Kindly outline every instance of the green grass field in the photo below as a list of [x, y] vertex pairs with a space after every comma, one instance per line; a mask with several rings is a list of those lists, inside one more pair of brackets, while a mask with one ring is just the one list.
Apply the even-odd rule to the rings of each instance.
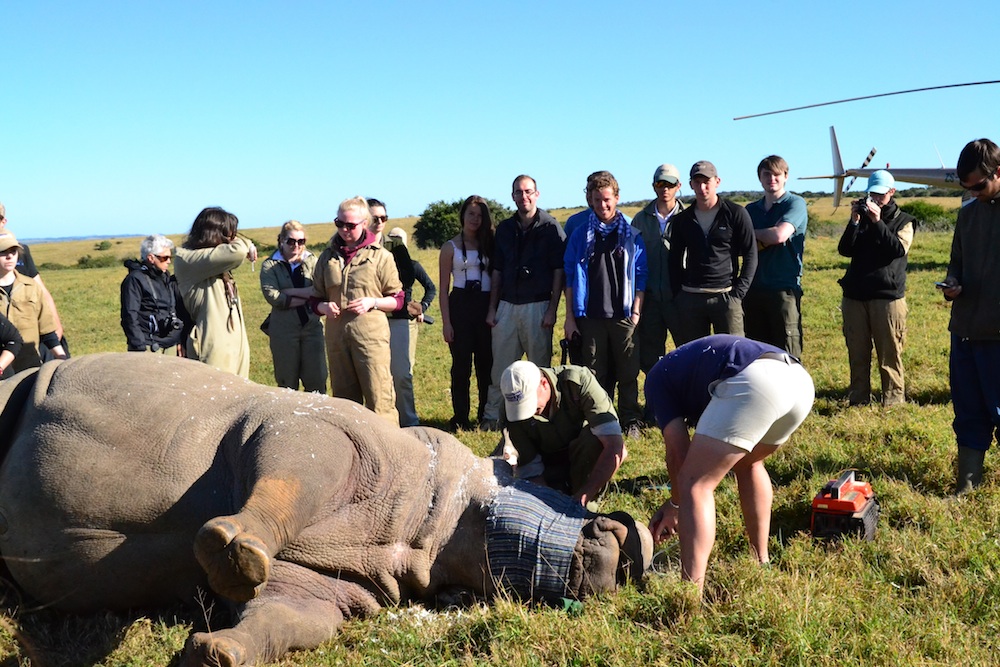
[[[836, 252], [836, 235], [812, 236], [807, 240], [803, 304], [806, 364], [818, 389], [813, 412], [789, 443], [767, 461], [775, 487], [770, 568], [757, 567], [749, 555], [733, 480], [726, 479], [717, 491], [718, 531], [703, 604], [680, 582], [676, 542], [666, 544], [646, 585], [587, 603], [580, 615], [501, 602], [492, 606], [432, 613], [418, 607], [388, 610], [372, 619], [349, 623], [340, 636], [319, 650], [291, 654], [281, 665], [800, 665], [999, 664], [996, 638], [1000, 630], [1000, 496], [994, 456], [988, 455], [985, 486], [961, 501], [952, 498], [954, 448], [947, 371], [949, 309], [932, 284], [945, 275], [951, 235], [918, 232], [911, 251], [907, 298], [910, 311], [905, 356], [908, 404], [887, 411], [877, 406], [850, 408], [846, 405], [847, 361], [840, 325], [838, 280], [847, 264]], [[158, 613], [69, 617], [19, 601], [11, 593], [0, 638], [0, 653], [5, 665], [138, 665], [170, 663], [192, 628], [205, 626], [205, 612], [178, 607]], [[45, 271], [43, 275], [58, 304], [74, 355], [126, 348], [118, 321], [118, 286], [126, 271], [121, 268]], [[811, 500], [827, 480], [852, 467], [872, 482], [883, 508], [875, 541], [816, 542], [808, 535]], [[661, 440], [652, 428], [628, 445], [630, 454], [601, 510], [625, 509], [645, 522], [663, 500], [655, 486], [666, 481]], [[438, 325], [427, 325], [421, 333], [415, 379], [418, 412], [426, 423], [441, 425], [450, 417], [448, 378], [449, 356]], [[256, 327], [268, 311], [248, 265], [237, 274], [253, 346], [252, 380], [273, 384], [267, 343]], [[129, 239], [98, 252], [93, 241], [33, 245], [35, 261], [73, 265], [84, 254], [134, 255], [139, 239]], [[496, 442], [491, 434], [469, 432], [459, 437], [478, 454], [487, 454]], [[835, 214], [829, 199], [810, 202], [811, 212], [820, 220], [846, 221], [846, 207]], [[437, 251], [413, 249], [413, 253], [436, 279]], [[262, 246], [272, 246], [277, 228], [243, 231]], [[332, 224], [308, 226], [310, 242], [328, 239]], [[389, 221], [412, 231], [414, 218]], [[554, 211], [561, 221], [572, 211]], [[958, 201], [936, 201], [955, 208]]]

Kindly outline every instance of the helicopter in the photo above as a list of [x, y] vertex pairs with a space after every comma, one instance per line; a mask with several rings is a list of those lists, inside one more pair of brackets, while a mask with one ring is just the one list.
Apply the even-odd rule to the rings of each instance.
[[[876, 148], [872, 148], [861, 167], [857, 169], [844, 169], [835, 129], [831, 125], [830, 134], [833, 169], [833, 175], [799, 177], [804, 180], [813, 179], [831, 179], [835, 180], [834, 197], [834, 208], [838, 207], [844, 192], [848, 191], [857, 177], [869, 177], [876, 169], [867, 168], [876, 154]], [[909, 183], [949, 188], [961, 187], [956, 170], [947, 168], [943, 165], [939, 168], [892, 168], [891, 172], [896, 180]], [[867, 99], [934, 90], [949, 88], [997, 84], [1000, 80], [934, 86], [863, 96], [735, 117], [735, 121], [764, 116]], [[845, 179], [850, 178], [845, 187]]]

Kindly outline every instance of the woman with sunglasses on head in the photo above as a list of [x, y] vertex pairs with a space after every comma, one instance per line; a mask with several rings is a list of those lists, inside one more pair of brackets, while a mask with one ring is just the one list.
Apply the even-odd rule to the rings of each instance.
[[283, 224], [277, 240], [278, 246], [275, 252], [263, 262], [260, 274], [260, 286], [265, 299], [271, 306], [267, 330], [274, 368], [274, 375], [277, 386], [298, 390], [301, 384], [303, 391], [325, 393], [327, 373], [326, 355], [322, 322], [309, 306], [309, 300], [313, 293], [312, 277], [318, 258], [306, 248], [306, 232], [301, 222], [291, 220]]
[[390, 338], [387, 314], [403, 308], [404, 293], [392, 254], [378, 244], [370, 228], [372, 217], [367, 202], [362, 196], [341, 201], [335, 222], [337, 231], [318, 259], [313, 276], [313, 310], [326, 318], [326, 341], [332, 394], [364, 405], [393, 423], [399, 424], [390, 369]]
[[440, 302], [444, 341], [449, 344], [452, 358], [451, 377], [451, 393], [453, 416], [449, 423], [452, 430], [473, 428], [469, 419], [470, 405], [470, 381], [473, 364], [475, 365], [479, 402], [477, 423], [482, 421], [489, 387], [491, 383], [492, 359], [491, 329], [486, 321], [489, 306], [490, 288], [490, 262], [493, 250], [494, 230], [492, 218], [486, 201], [481, 197], [474, 195], [466, 199], [460, 208], [459, 217], [462, 226], [459, 234], [442, 246], [439, 258], [440, 283], [442, 292], [447, 293], [451, 289], [449, 296]]
[[144, 238], [140, 245], [140, 259], [126, 259], [123, 264], [130, 271], [121, 284], [121, 322], [127, 341], [127, 350], [132, 351], [164, 352], [175, 347], [179, 356], [184, 356], [183, 343], [189, 327], [185, 321], [187, 317], [177, 285], [176, 279], [170, 275], [169, 270], [175, 243], [159, 233]]
[[174, 271], [183, 302], [194, 324], [186, 344], [186, 356], [245, 378], [249, 376], [249, 346], [242, 307], [233, 273], [245, 260], [256, 261], [257, 249], [250, 240], [237, 236], [238, 217], [218, 207], [210, 207], [202, 210], [197, 216], [183, 245], [174, 251]]

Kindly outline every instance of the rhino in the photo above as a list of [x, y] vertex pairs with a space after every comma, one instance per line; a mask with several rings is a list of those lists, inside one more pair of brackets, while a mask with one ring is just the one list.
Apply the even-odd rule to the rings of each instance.
[[314, 648], [336, 636], [343, 623], [407, 601], [432, 603], [471, 595], [489, 599], [502, 591], [527, 601], [580, 600], [641, 579], [652, 557], [652, 539], [646, 527], [625, 513], [594, 514], [564, 495], [512, 479], [505, 461], [478, 457], [450, 434], [424, 427], [400, 429], [358, 404], [325, 396], [264, 387], [193, 361], [150, 354], [110, 353], [53, 361], [0, 383], [0, 554], [18, 588], [41, 604], [73, 612], [154, 608], [211, 593], [233, 603], [233, 627], [193, 633], [186, 642], [182, 664], [234, 666], [276, 660], [290, 650]]

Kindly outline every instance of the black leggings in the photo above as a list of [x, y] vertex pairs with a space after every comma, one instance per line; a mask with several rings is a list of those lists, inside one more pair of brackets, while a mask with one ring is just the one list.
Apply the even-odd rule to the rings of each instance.
[[454, 332], [454, 342], [449, 345], [452, 357], [451, 376], [451, 397], [453, 409], [453, 422], [459, 425], [468, 425], [471, 398], [470, 385], [473, 361], [475, 365], [479, 402], [477, 413], [477, 422], [482, 419], [487, 400], [488, 389], [491, 383], [492, 356], [491, 330], [485, 321], [489, 305], [489, 293], [479, 290], [456, 288], [449, 295], [450, 318]]

